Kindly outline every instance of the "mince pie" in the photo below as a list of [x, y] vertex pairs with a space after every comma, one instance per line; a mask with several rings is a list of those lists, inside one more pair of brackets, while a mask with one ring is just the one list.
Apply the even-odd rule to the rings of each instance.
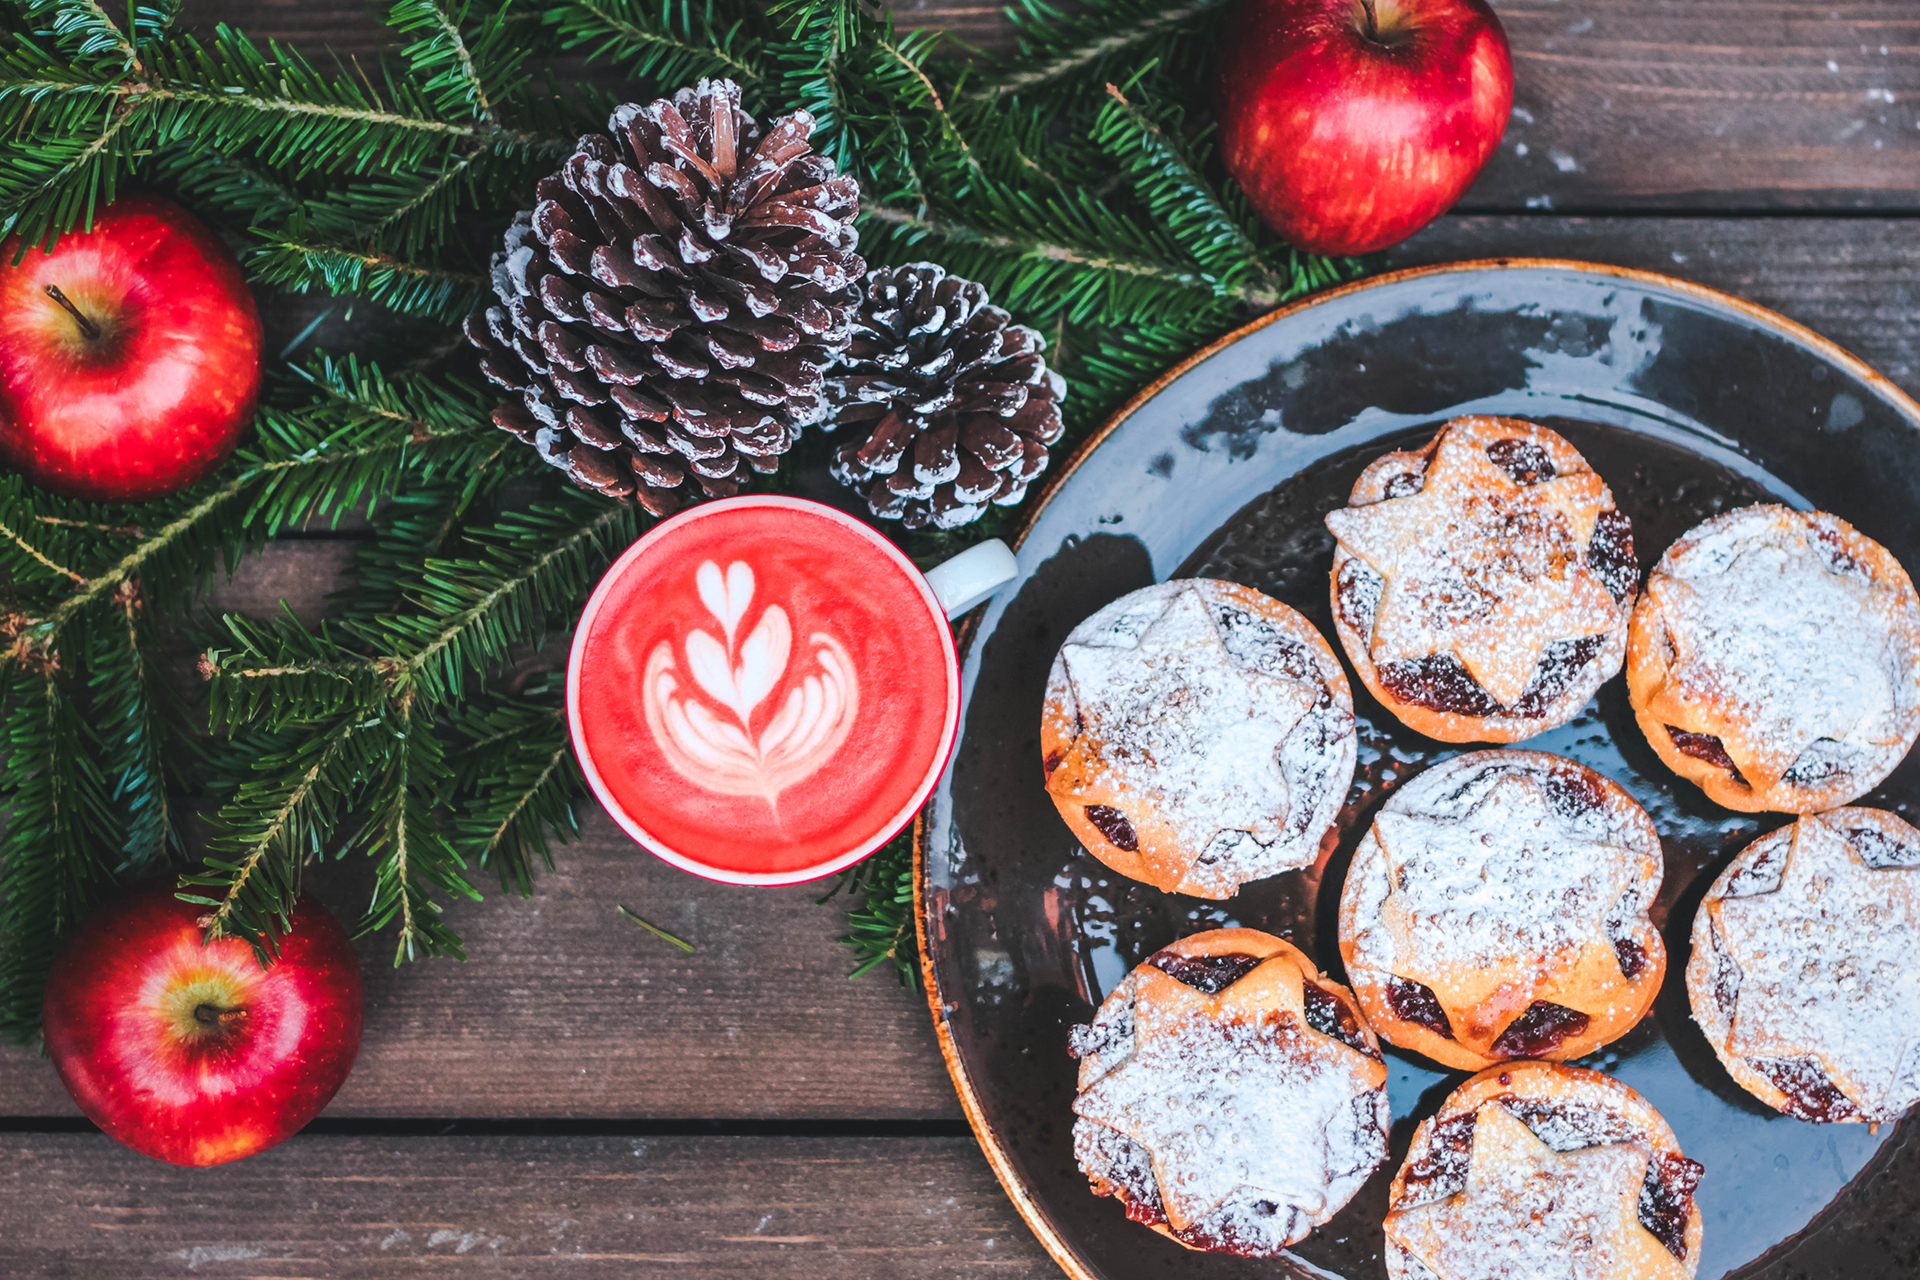
[[1520, 419], [1472, 416], [1451, 420], [1424, 449], [1386, 454], [1361, 473], [1347, 506], [1325, 517], [1337, 541], [1332, 572], [1332, 605], [1338, 636], [1365, 686], [1397, 717], [1420, 733], [1448, 742], [1514, 742], [1572, 720], [1603, 682], [1620, 670], [1638, 575], [1629, 523], [1604, 483], [1572, 445], [1550, 430]]
[[1223, 929], [1191, 936], [1159, 951], [1130, 973], [1101, 1005], [1090, 1024], [1073, 1027], [1069, 1047], [1080, 1062], [1073, 1145], [1096, 1194], [1119, 1198], [1131, 1220], [1146, 1224], [1192, 1249], [1270, 1257], [1326, 1221], [1348, 1202], [1385, 1157], [1389, 1113], [1383, 1056], [1345, 989], [1320, 974], [1306, 955], [1279, 938], [1251, 929]]
[[1662, 848], [1652, 820], [1618, 785], [1575, 761], [1533, 751], [1489, 750], [1451, 758], [1419, 774], [1390, 797], [1354, 854], [1340, 900], [1338, 945], [1367, 1021], [1383, 1039], [1454, 1068], [1473, 1071], [1510, 1058], [1578, 1058], [1623, 1035], [1643, 1017], [1661, 986], [1666, 964], [1661, 936], [1647, 914], [1663, 878]]
[[1885, 549], [1833, 515], [1758, 504], [1714, 517], [1682, 536], [1662, 557], [1632, 618], [1627, 670], [1630, 699], [1641, 728], [1663, 761], [1721, 805], [1744, 811], [1816, 812], [1846, 803], [1871, 789], [1897, 766], [1920, 734], [1920, 601], [1904, 569]]
[[1920, 1098], [1920, 840], [1920, 832], [1889, 812], [1866, 808], [1844, 808], [1802, 818], [1749, 844], [1714, 882], [1694, 920], [1687, 984], [1694, 1018], [1735, 1080], [1767, 1105], [1802, 1120], [1884, 1122], [1898, 1117]]
[[1386, 1268], [1393, 1280], [1686, 1280], [1697, 1272], [1703, 1217], [1693, 1198], [1703, 1167], [1683, 1155], [1666, 1121], [1633, 1089], [1600, 1073], [1552, 1063], [1516, 1062], [1487, 1069], [1461, 1085], [1415, 1133], [1405, 1162], [1390, 1185], [1390, 1210], [1384, 1223]]
[[1066, 822], [1086, 848], [1114, 870], [1162, 889], [1215, 899], [1229, 898], [1243, 883], [1312, 864], [1345, 796], [1355, 766], [1356, 738], [1349, 688], [1333, 651], [1307, 621], [1288, 607], [1243, 585], [1202, 579], [1172, 581], [1138, 590], [1108, 605], [1073, 629], [1052, 666], [1042, 718], [1041, 740], [1047, 789]]

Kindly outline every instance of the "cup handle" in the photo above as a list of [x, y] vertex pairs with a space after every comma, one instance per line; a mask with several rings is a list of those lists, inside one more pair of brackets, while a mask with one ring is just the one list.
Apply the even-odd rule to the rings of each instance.
[[1018, 568], [1014, 554], [1004, 542], [998, 539], [990, 539], [967, 549], [936, 566], [924, 575], [950, 621], [986, 599], [1017, 576]]

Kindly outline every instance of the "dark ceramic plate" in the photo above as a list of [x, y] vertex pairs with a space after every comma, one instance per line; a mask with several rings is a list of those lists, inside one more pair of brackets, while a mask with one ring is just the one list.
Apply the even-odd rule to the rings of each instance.
[[[1289, 937], [1339, 977], [1335, 910], [1350, 851], [1386, 793], [1456, 750], [1407, 731], [1355, 681], [1361, 758], [1336, 850], [1315, 867], [1254, 883], [1225, 904], [1168, 895], [1111, 873], [1081, 849], [1043, 791], [1037, 733], [1045, 677], [1071, 627], [1119, 595], [1167, 577], [1216, 576], [1256, 587], [1299, 609], [1331, 639], [1327, 579], [1333, 545], [1321, 521], [1372, 457], [1427, 439], [1442, 421], [1467, 411], [1525, 416], [1553, 426], [1586, 454], [1631, 518], [1643, 567], [1689, 527], [1718, 510], [1766, 499], [1833, 511], [1920, 567], [1920, 407], [1847, 353], [1783, 318], [1733, 298], [1658, 276], [1583, 264], [1532, 260], [1458, 265], [1385, 276], [1270, 316], [1184, 364], [1117, 417], [1067, 468], [1029, 526], [1018, 555], [1022, 577], [989, 606], [968, 637], [961, 741], [924, 821], [919, 891], [927, 983], [946, 1059], [978, 1137], [1015, 1203], [1059, 1263], [1074, 1277], [1380, 1277], [1386, 1190], [1413, 1128], [1465, 1076], [1390, 1050], [1393, 1127], [1389, 1160], [1350, 1205], [1278, 1263], [1191, 1252], [1125, 1219], [1117, 1202], [1092, 1196], [1070, 1153], [1075, 1071], [1066, 1036], [1137, 962], [1173, 939], [1208, 928], [1245, 924]], [[1642, 1025], [1583, 1064], [1612, 1073], [1648, 1097], [1707, 1171], [1698, 1195], [1706, 1226], [1699, 1276], [1910, 1276], [1920, 1241], [1911, 1206], [1920, 1189], [1914, 1118], [1872, 1134], [1862, 1125], [1816, 1126], [1773, 1114], [1732, 1083], [1689, 1018], [1684, 982], [1689, 920], [1708, 883], [1736, 850], [1785, 819], [1722, 811], [1661, 765], [1638, 732], [1616, 677], [1576, 721], [1523, 744], [1577, 758], [1628, 788], [1663, 831], [1667, 874], [1655, 912], [1670, 954], [1665, 990]], [[1906, 813], [1920, 796], [1920, 758], [1859, 802]]]

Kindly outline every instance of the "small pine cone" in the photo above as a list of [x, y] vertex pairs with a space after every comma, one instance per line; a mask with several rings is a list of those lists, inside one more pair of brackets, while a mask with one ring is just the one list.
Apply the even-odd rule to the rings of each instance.
[[538, 183], [536, 208], [517, 216], [491, 269], [498, 304], [468, 318], [465, 328], [489, 380], [519, 397], [495, 411], [495, 424], [526, 441], [583, 487], [619, 498], [631, 494], [650, 512], [666, 515], [694, 485], [710, 497], [734, 493], [748, 470], [770, 474], [803, 428], [824, 416], [823, 375], [847, 344], [864, 264], [857, 254], [858, 185], [807, 145], [814, 119], [803, 111], [781, 118], [765, 131], [741, 109], [735, 83], [704, 80], [672, 98], [616, 108], [607, 133], [584, 136], [562, 169]]
[[838, 480], [863, 492], [875, 516], [901, 519], [908, 528], [954, 528], [979, 518], [990, 504], [1011, 505], [1023, 500], [1028, 486], [1048, 465], [1047, 447], [1060, 439], [1065, 381], [1045, 365], [1041, 334], [1011, 322], [1007, 312], [989, 304], [986, 289], [928, 262], [870, 273], [842, 367], [827, 379], [828, 428], [851, 436], [835, 450], [831, 469]]

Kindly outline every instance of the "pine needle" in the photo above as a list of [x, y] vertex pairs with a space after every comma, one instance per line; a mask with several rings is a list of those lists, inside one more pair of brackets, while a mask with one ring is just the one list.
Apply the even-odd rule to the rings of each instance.
[[657, 937], [691, 954], [695, 949], [693, 945], [641, 917], [622, 904], [616, 907], [618, 913]]

